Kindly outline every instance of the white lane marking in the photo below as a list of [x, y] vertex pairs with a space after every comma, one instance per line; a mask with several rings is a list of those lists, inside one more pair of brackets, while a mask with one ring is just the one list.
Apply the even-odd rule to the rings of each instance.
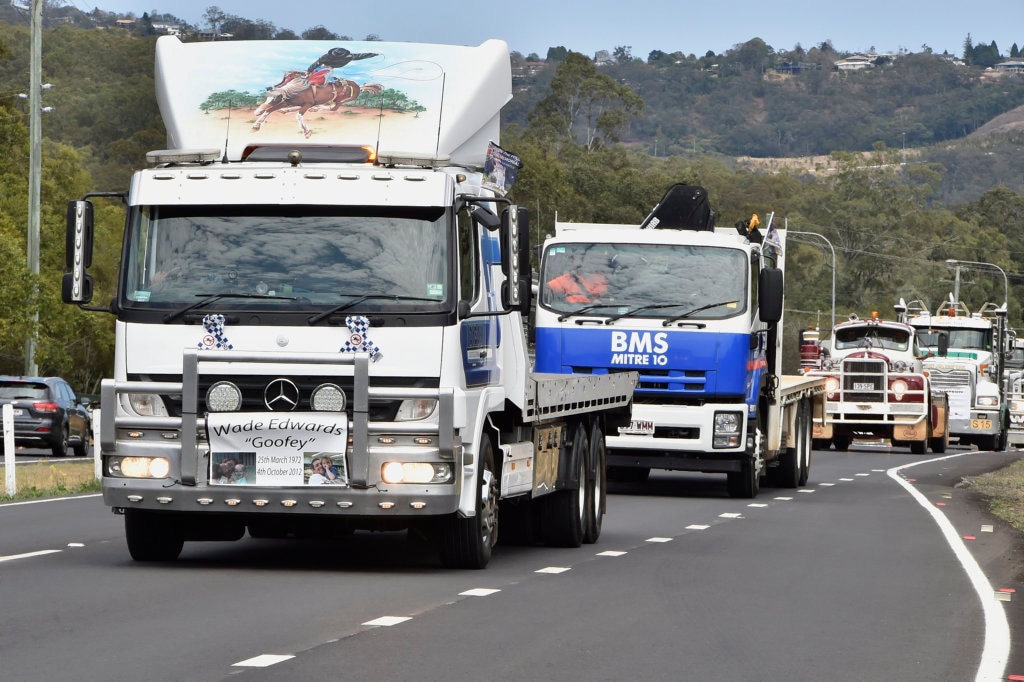
[[268, 667], [275, 664], [294, 658], [294, 655], [263, 654], [232, 664], [232, 667]]
[[907, 491], [933, 518], [970, 580], [981, 603], [985, 622], [985, 640], [981, 659], [975, 680], [1003, 680], [1010, 649], [1010, 632], [1005, 612], [1001, 604], [991, 597], [994, 588], [947, 517], [911, 484], [900, 477], [900, 472], [904, 469], [972, 454], [968, 452], [944, 456], [889, 469], [887, 474]]
[[856, 480], [852, 478], [840, 478], [839, 481], [846, 482], [850, 482]]
[[657, 543], [664, 543], [671, 542], [673, 538], [659, 537], [651, 537], [646, 540], [646, 542]]
[[92, 498], [101, 497], [102, 493], [98, 493], [94, 494], [78, 495], [74, 496], [60, 497], [12, 502], [0, 504], [0, 508], [8, 507], [21, 506], [35, 504], [41, 504], [53, 502], [59, 502], [71, 500], [89, 499]]
[[459, 593], [461, 596], [488, 596], [500, 592], [500, 589], [488, 588], [475, 588]]
[[686, 527], [687, 530], [705, 530], [709, 528], [709, 525], [701, 524], [691, 524]]
[[815, 489], [810, 489], [804, 488], [806, 489], [801, 489], [796, 492], [806, 494], [815, 492]]
[[0, 562], [3, 562], [40, 556], [61, 552], [63, 550], [51, 549], [49, 550], [42, 550], [16, 555], [0, 556]]
[[411, 620], [411, 617], [385, 616], [373, 620], [362, 623], [362, 625], [369, 626], [376, 626], [389, 627]]
[[619, 557], [624, 555], [628, 552], [623, 551], [611, 550], [607, 550], [596, 554], [596, 556]]
[[81, 548], [85, 546], [84, 543], [70, 542], [72, 543], [68, 543], [68, 547], [77, 548]]
[[981, 526], [981, 532], [991, 533], [994, 532], [994, 526], [992, 525], [986, 524]]
[[870, 473], [858, 473], [854, 475], [858, 477], [866, 477], [870, 476]]
[[550, 566], [535, 571], [535, 573], [552, 574], [560, 574], [572, 570], [568, 567], [564, 567]]
[[747, 505], [748, 507], [755, 508], [763, 508], [768, 507], [768, 505], [764, 503], [752, 503]]
[[719, 515], [720, 518], [724, 518], [735, 519], [742, 518], [742, 513], [723, 513]]
[[834, 483], [820, 483], [819, 485], [823, 487], [831, 487], [835, 485]]
[[793, 497], [787, 496], [779, 496], [779, 497], [772, 498], [779, 501], [789, 501], [793, 500]]

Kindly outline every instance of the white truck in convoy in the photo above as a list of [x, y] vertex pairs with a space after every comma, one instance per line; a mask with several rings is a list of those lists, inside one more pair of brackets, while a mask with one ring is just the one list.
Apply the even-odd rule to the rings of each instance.
[[102, 382], [102, 499], [124, 518], [128, 550], [136, 561], [177, 559], [185, 541], [343, 534], [358, 530], [420, 529], [435, 538], [443, 566], [481, 568], [489, 562], [501, 528], [520, 541], [572, 547], [598, 540], [605, 508], [605, 428], [627, 420], [637, 373], [582, 376], [533, 372], [523, 323], [531, 301], [527, 214], [503, 198], [517, 166], [497, 144], [500, 108], [512, 98], [508, 47], [495, 39], [474, 47], [375, 42], [296, 41], [189, 43], [162, 36], [156, 47], [156, 81], [170, 149], [149, 154], [151, 167], [135, 172], [127, 192], [89, 195], [69, 204], [64, 301], [86, 307], [92, 298], [93, 200], [119, 196], [127, 211], [117, 292], [107, 311], [117, 316], [114, 376]]
[[911, 301], [907, 307], [907, 322], [917, 330], [918, 342], [927, 353], [922, 365], [934, 392], [944, 392], [948, 398], [950, 435], [957, 438], [960, 444], [977, 445], [981, 450], [1003, 451], [1007, 447], [1009, 421], [1003, 375], [1006, 357], [1012, 354], [1016, 336], [1007, 326], [1006, 307], [987, 303], [977, 312], [971, 312], [964, 302], [955, 300], [950, 295], [950, 300], [939, 305], [934, 314], [920, 301]]
[[822, 416], [823, 377], [782, 375], [783, 278], [786, 232], [768, 223], [768, 231], [714, 227], [710, 216], [691, 221], [689, 204], [702, 197], [703, 188], [675, 184], [641, 225], [557, 223], [555, 236], [545, 241], [540, 271], [536, 315], [537, 370], [582, 376], [612, 376], [625, 371], [640, 372], [630, 420], [606, 435], [609, 475], [624, 480], [645, 481], [651, 469], [725, 473], [730, 496], [752, 498], [758, 494], [762, 477], [768, 475], [776, 485], [794, 487], [805, 484], [810, 471], [812, 420]]
[[1006, 367], [1004, 371], [1008, 411], [1008, 433], [1007, 442], [1008, 446], [1018, 448], [1024, 445], [1024, 340], [1014, 333], [1014, 348], [1012, 356], [1006, 359]]
[[946, 395], [932, 390], [928, 378], [923, 371], [924, 350], [919, 345], [916, 329], [905, 322], [906, 306], [902, 303], [896, 306], [898, 320], [883, 320], [875, 313], [865, 319], [852, 314], [849, 320], [835, 324], [828, 343], [828, 355], [821, 362], [821, 369], [811, 369], [808, 374], [826, 377], [825, 420], [814, 423], [813, 436], [816, 449], [827, 449], [830, 444], [838, 451], [846, 451], [854, 438], [887, 439], [895, 446], [909, 446], [914, 454], [924, 454], [929, 446], [936, 453], [945, 452], [949, 441], [949, 413]]

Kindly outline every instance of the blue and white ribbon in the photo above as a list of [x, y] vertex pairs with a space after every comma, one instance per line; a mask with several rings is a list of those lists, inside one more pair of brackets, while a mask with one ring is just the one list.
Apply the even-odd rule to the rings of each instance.
[[197, 345], [200, 350], [207, 349], [220, 349], [229, 350], [234, 347], [228, 340], [224, 333], [225, 321], [224, 315], [220, 314], [207, 314], [203, 319], [202, 323], [207, 333], [203, 337]]
[[370, 326], [368, 318], [364, 316], [347, 316], [346, 321], [350, 334], [348, 339], [339, 351], [343, 353], [366, 352], [371, 355], [371, 360], [375, 362], [379, 360], [383, 357], [379, 348], [368, 338], [366, 334]]

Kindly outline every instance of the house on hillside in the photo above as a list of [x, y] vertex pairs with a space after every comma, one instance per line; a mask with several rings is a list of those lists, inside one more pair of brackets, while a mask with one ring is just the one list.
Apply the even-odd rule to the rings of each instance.
[[994, 65], [993, 68], [996, 72], [1001, 74], [1008, 73], [1015, 73], [1019, 74], [1024, 73], [1024, 60], [1020, 59], [1011, 59]]
[[835, 70], [842, 71], [857, 71], [875, 67], [873, 56], [862, 54], [853, 54], [843, 59], [835, 61], [833, 64]]

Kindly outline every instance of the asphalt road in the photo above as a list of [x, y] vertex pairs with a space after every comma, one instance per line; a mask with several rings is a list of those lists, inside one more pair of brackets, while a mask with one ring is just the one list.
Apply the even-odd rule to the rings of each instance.
[[484, 571], [441, 570], [431, 548], [402, 534], [360, 534], [341, 540], [189, 543], [178, 563], [162, 565], [133, 564], [125, 549], [120, 518], [110, 513], [96, 496], [0, 506], [0, 678], [15, 680], [214, 680], [231, 679], [600, 680], [948, 680], [997, 679], [1024, 672], [1024, 655], [1012, 656], [1012, 634], [1024, 632], [1021, 539], [981, 512], [960, 479], [1003, 466], [1024, 454], [951, 451], [952, 457], [893, 471], [934, 457], [858, 447], [849, 453], [815, 452], [810, 484], [801, 490], [763, 489], [757, 500], [733, 500], [726, 495], [724, 476], [654, 473], [648, 484], [614, 487], [600, 541], [578, 549], [501, 547]]

